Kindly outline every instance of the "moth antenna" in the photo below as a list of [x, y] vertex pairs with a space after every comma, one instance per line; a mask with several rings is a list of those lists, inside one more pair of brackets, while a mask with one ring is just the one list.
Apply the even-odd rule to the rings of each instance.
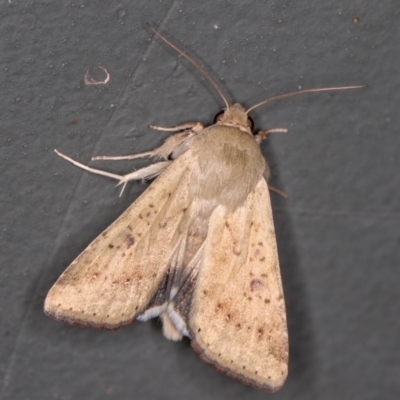
[[223, 100], [226, 106], [226, 110], [227, 109], [231, 108], [226, 98], [223, 94], [221, 90], [217, 85], [211, 78], [197, 62], [188, 55], [181, 50], [162, 35], [152, 26], [148, 23], [147, 22], [147, 26], [160, 38], [171, 47], [176, 50], [179, 54], [186, 58], [208, 81], [214, 88], [219, 94]]
[[291, 97], [302, 94], [314, 92], [332, 91], [343, 90], [356, 89], [369, 87], [365, 85], [358, 85], [356, 86], [331, 87], [323, 88], [321, 88], [305, 89], [273, 97], [260, 102], [254, 105], [248, 109], [246, 110], [246, 114], [258, 107], [267, 103]]

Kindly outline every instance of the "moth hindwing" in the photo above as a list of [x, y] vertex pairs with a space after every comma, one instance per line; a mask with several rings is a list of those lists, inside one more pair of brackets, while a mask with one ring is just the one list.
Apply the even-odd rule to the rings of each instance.
[[136, 319], [144, 321], [157, 316], [162, 320], [164, 336], [172, 340], [178, 340], [187, 335], [202, 359], [229, 375], [255, 387], [272, 391], [278, 390], [284, 384], [288, 367], [288, 341], [284, 301], [267, 180], [270, 170], [258, 146], [268, 133], [286, 129], [271, 129], [252, 134], [248, 113], [256, 107], [273, 100], [309, 92], [355, 88], [351, 87], [308, 89], [275, 97], [257, 104], [246, 111], [240, 104], [230, 104], [218, 87], [197, 63], [151, 27], [152, 31], [192, 63], [220, 94], [226, 108], [213, 125], [204, 128], [201, 123], [186, 123], [174, 128], [152, 127], [160, 130], [176, 132], [160, 147], [148, 152], [122, 157], [97, 157], [93, 159], [131, 159], [154, 156], [157, 162], [126, 175], [119, 175], [86, 166], [55, 150], [57, 154], [79, 167], [91, 172], [115, 179], [124, 187], [129, 181], [157, 178], [141, 196], [79, 255], [58, 279], [47, 295], [44, 308], [46, 314], [67, 323], [98, 328], [115, 329], [128, 324]]

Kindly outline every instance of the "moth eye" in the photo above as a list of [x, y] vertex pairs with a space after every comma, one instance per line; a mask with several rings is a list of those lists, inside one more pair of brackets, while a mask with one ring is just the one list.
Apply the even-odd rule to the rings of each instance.
[[225, 110], [222, 110], [216, 114], [214, 118], [214, 124], [218, 122], [219, 121], [221, 121], [224, 114]]

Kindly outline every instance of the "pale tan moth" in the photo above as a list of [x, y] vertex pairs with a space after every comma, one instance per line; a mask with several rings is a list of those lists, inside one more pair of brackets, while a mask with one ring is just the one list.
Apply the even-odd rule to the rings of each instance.
[[262, 104], [303, 93], [359, 88], [359, 86], [308, 89], [271, 98], [257, 104], [246, 110], [239, 104], [231, 105], [216, 84], [196, 62], [150, 26], [153, 32], [195, 66], [219, 93], [225, 104], [225, 109], [213, 125], [205, 127], [200, 123], [187, 123], [173, 128], [151, 127], [165, 131], [178, 132], [154, 150], [130, 156], [114, 157], [96, 157], [92, 159], [132, 159], [152, 156], [156, 163], [123, 176], [85, 166], [55, 150], [57, 154], [80, 168], [115, 179], [124, 187], [129, 181], [157, 178], [141, 196], [110, 226], [93, 241], [72, 263], [59, 278], [47, 295], [44, 308], [46, 314], [64, 322], [85, 327], [115, 329], [129, 324], [136, 319], [142, 321], [158, 316], [162, 322], [164, 335], [170, 340], [179, 340], [186, 336], [190, 337], [192, 346], [202, 359], [228, 375], [257, 388], [276, 392], [283, 384], [288, 372], [288, 341], [285, 308], [268, 186], [269, 168], [260, 150], [260, 144], [267, 134], [286, 129], [269, 129], [253, 135], [248, 113]]

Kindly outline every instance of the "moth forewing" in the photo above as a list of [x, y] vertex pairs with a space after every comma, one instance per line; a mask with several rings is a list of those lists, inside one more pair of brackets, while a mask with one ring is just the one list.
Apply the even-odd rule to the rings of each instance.
[[272, 391], [278, 390], [283, 384], [287, 375], [288, 351], [288, 341], [283, 293], [279, 269], [278, 257], [268, 189], [265, 180], [261, 177], [255, 190], [249, 194], [245, 202], [233, 212], [222, 206], [218, 207], [210, 219], [202, 266], [199, 272], [193, 298], [189, 321], [189, 328], [193, 346], [203, 359], [222, 371], [248, 384]]
[[187, 229], [188, 221], [185, 217], [190, 201], [188, 197], [189, 176], [187, 169], [189, 152], [173, 164], [109, 227], [92, 242], [65, 271], [50, 290], [46, 298], [44, 308], [46, 314], [72, 324], [102, 328], [117, 328], [132, 322], [136, 315], [144, 311], [158, 287], [169, 266], [169, 261], [182, 236], [179, 231]]

